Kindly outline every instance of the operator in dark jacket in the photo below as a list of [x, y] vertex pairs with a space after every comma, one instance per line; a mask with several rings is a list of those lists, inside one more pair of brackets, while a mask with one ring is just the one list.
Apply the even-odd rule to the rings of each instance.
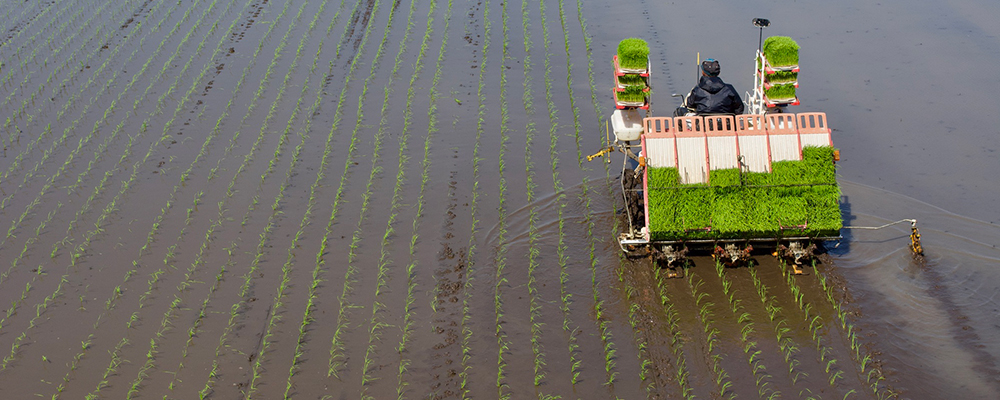
[[744, 110], [744, 104], [733, 86], [724, 82], [718, 77], [720, 70], [718, 61], [711, 59], [706, 59], [701, 65], [702, 75], [697, 86], [693, 88], [686, 100], [687, 107], [693, 110], [698, 114], [742, 114]]

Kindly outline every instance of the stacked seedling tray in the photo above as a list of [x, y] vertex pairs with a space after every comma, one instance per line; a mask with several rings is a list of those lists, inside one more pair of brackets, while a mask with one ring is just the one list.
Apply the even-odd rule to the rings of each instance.
[[789, 37], [781, 36], [770, 37], [764, 42], [762, 52], [762, 68], [757, 69], [763, 83], [764, 99], [768, 106], [791, 105], [798, 105], [799, 102], [795, 92], [798, 87], [797, 76], [799, 72], [798, 57], [799, 45]]
[[613, 57], [613, 63], [615, 70], [615, 85], [613, 91], [617, 109], [641, 109], [648, 110], [650, 104], [649, 99], [651, 92], [649, 82], [650, 71], [649, 50], [647, 42], [641, 39], [631, 38], [620, 41], [618, 48], [618, 54]]

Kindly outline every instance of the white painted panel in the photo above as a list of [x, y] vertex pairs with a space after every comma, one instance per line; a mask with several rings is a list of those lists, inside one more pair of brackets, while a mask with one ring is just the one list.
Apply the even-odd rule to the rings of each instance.
[[646, 137], [647, 161], [647, 165], [654, 168], [665, 167], [676, 167], [675, 163], [676, 158], [673, 138], [652, 138]]
[[803, 148], [807, 146], [831, 146], [831, 138], [829, 133], [804, 133], [800, 134], [801, 140], [801, 145]]
[[770, 163], [768, 153], [767, 136], [763, 135], [746, 135], [739, 138], [740, 153], [744, 158], [744, 162], [748, 167], [750, 172], [769, 172], [770, 168]]
[[708, 167], [706, 158], [705, 137], [677, 137], [678, 169], [682, 183], [686, 184], [691, 183], [708, 183]]
[[732, 136], [708, 136], [709, 150], [709, 163], [712, 170], [738, 168], [737, 157], [737, 146], [736, 135]]
[[771, 158], [772, 162], [783, 161], [796, 161], [801, 159], [800, 147], [799, 146], [797, 134], [771, 134], [769, 138], [771, 149]]

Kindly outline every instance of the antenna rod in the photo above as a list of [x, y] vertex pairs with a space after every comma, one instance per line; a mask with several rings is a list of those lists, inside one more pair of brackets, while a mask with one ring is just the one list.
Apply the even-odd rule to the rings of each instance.
[[762, 50], [762, 34], [763, 28], [768, 27], [770, 23], [769, 19], [761, 18], [753, 18], [753, 25], [760, 28], [758, 50]]

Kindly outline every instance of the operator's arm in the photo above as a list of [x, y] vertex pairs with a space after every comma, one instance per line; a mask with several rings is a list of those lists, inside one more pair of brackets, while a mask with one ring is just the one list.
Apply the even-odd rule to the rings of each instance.
[[696, 86], [689, 93], [685, 100], [685, 107], [697, 112], [697, 107], [699, 103], [703, 100], [697, 95], [698, 91]]
[[742, 100], [738, 94], [734, 94], [734, 101], [737, 106], [735, 109], [734, 113], [738, 115], [743, 114], [745, 109], [744, 104]]
[[744, 104], [741, 98], [738, 93], [732, 85], [729, 85], [730, 92], [731, 104], [733, 104], [733, 113], [738, 115], [743, 114], [744, 110]]

